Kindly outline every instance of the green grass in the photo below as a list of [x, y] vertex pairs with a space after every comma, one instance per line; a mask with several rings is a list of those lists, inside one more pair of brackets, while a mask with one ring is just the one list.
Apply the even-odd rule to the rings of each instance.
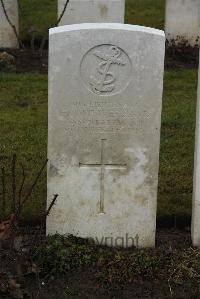
[[[0, 108], [1, 112], [0, 117], [0, 134], [1, 138], [0, 147], [0, 163], [6, 166], [6, 173], [7, 197], [10, 198], [11, 194], [11, 170], [10, 172], [12, 155], [16, 152], [18, 162], [23, 164], [25, 167], [26, 176], [25, 193], [28, 190], [36, 174], [47, 155], [46, 147], [47, 137], [47, 79], [46, 75], [30, 74], [17, 75], [15, 74], [0, 74]], [[25, 211], [26, 217], [28, 219], [32, 216], [37, 216], [42, 210], [44, 212], [46, 192], [46, 178], [44, 174], [37, 187], [32, 197], [32, 200]], [[18, 179], [20, 176], [20, 167], [18, 167]], [[0, 188], [0, 193], [2, 193], [2, 188]]]
[[161, 142], [160, 165], [160, 176], [158, 210], [158, 215], [178, 215], [191, 214], [192, 185], [193, 171], [194, 143], [195, 121], [196, 100], [197, 84], [197, 72], [194, 70], [178, 70], [180, 71], [168, 72], [165, 73], [164, 95], [162, 121]]
[[[57, 17], [57, 0], [20, 0], [20, 35], [23, 40], [30, 40], [30, 35], [29, 31], [34, 28], [36, 31], [36, 36], [39, 38], [44, 35], [46, 31], [49, 27], [53, 27], [56, 21]], [[164, 28], [164, 12], [165, 0], [126, 0], [126, 13], [125, 22], [127, 23], [146, 26], [162, 29]]]
[[30, 38], [30, 29], [34, 29], [36, 32], [36, 36], [37, 38], [41, 38], [46, 32], [48, 28], [53, 27], [57, 19], [57, 0], [21, 0], [19, 1], [20, 5], [20, 36], [22, 40], [29, 40]]
[[[182, 70], [171, 72], [165, 72], [165, 82], [163, 108], [162, 123], [159, 190], [158, 203], [158, 211], [159, 215], [189, 215], [191, 211], [193, 162], [194, 142], [195, 110], [197, 73], [193, 70]], [[41, 164], [46, 159], [47, 133], [47, 76], [36, 74], [0, 74], [0, 106], [1, 110], [0, 121], [0, 134], [1, 138], [0, 151], [0, 160], [7, 165], [7, 169], [10, 168], [12, 154], [16, 152], [18, 158], [26, 167], [27, 177], [26, 187], [27, 189]], [[46, 29], [54, 24], [56, 20], [57, 8], [57, 0], [20, 0], [20, 32], [22, 40], [26, 40], [30, 38], [29, 31], [32, 27], [37, 31], [36, 36], [41, 38], [44, 34]], [[125, 22], [128, 23], [148, 26], [163, 29], [164, 25], [164, 0], [126, 0], [126, 15]], [[46, 174], [44, 174], [36, 190], [33, 195], [32, 203], [27, 206], [26, 213], [26, 218], [35, 217], [44, 210], [46, 197]], [[7, 185], [9, 186], [11, 180], [10, 173], [7, 174]]]
[[[191, 215], [191, 209], [194, 139], [197, 72], [194, 70], [181, 70], [165, 73], [162, 123], [160, 165], [159, 192], [158, 201], [158, 216], [171, 215]], [[27, 175], [26, 188], [27, 189], [41, 165], [46, 158], [47, 136], [47, 76], [39, 74], [0, 74], [0, 107], [1, 111], [0, 118], [0, 134], [1, 138], [0, 147], [0, 161], [4, 162], [7, 166], [7, 190], [11, 189], [10, 165], [13, 152], [17, 153], [18, 161], [25, 165]], [[34, 218], [44, 211], [46, 199], [46, 174], [44, 173], [32, 197], [32, 199], [26, 207], [25, 216], [26, 219]], [[0, 197], [2, 190], [0, 186]], [[17, 173], [20, 174], [20, 167]]]
[[163, 0], [126, 0], [126, 14], [125, 21], [126, 23], [139, 25], [151, 27], [159, 29], [164, 29], [164, 23], [165, 5], [165, 1]]

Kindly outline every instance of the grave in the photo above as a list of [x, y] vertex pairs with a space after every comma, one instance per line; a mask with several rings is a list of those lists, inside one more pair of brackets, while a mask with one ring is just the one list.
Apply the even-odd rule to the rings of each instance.
[[[70, 0], [66, 10], [59, 24], [60, 26], [64, 25], [84, 23], [124, 23], [125, 7], [125, 0]], [[66, 2], [66, 0], [58, 0], [58, 18], [62, 12]]]
[[90, 238], [99, 244], [127, 247], [133, 245], [139, 247], [152, 247], [155, 243], [157, 192], [161, 117], [165, 40], [164, 31], [137, 26], [118, 24], [80, 24], [58, 27], [50, 30], [49, 59], [49, 101], [48, 154], [49, 159], [48, 176], [48, 205], [55, 194], [59, 195], [58, 200], [47, 220], [47, 234], [71, 234], [85, 238]]
[[[18, 41], [15, 34], [13, 29], [9, 23], [6, 17], [1, 2], [0, 5], [0, 48], [18, 48]], [[4, 0], [3, 3], [9, 19], [15, 27], [18, 34], [18, 26], [19, 28], [18, 21], [18, 5], [17, 0]]]
[[188, 44], [192, 46], [199, 45], [200, 41], [199, 37], [200, 37], [200, 0], [166, 0], [165, 28], [166, 37], [170, 44], [175, 44], [184, 43]]
[[200, 67], [199, 70], [199, 78], [198, 91], [197, 106], [196, 119], [196, 123], [195, 150], [194, 169], [193, 190], [193, 199], [192, 218], [192, 237], [193, 245], [196, 246], [200, 246], [200, 216], [199, 218], [200, 212]]

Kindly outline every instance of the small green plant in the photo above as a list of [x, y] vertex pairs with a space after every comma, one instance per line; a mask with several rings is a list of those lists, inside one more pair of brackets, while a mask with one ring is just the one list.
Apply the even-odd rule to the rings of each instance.
[[55, 235], [47, 238], [46, 242], [40, 249], [37, 259], [41, 269], [45, 273], [60, 274], [64, 274], [74, 269], [91, 268], [98, 270], [98, 277], [104, 282], [111, 282], [129, 281], [139, 277], [147, 279], [158, 276], [163, 264], [166, 263], [166, 257], [162, 254], [156, 254], [154, 250], [139, 250], [135, 248], [126, 249], [112, 248], [101, 246], [100, 247], [86, 240], [70, 236], [66, 237], [66, 236]]
[[76, 238], [72, 236], [67, 237], [57, 235], [47, 238], [45, 245], [42, 246], [40, 253], [38, 257], [39, 263], [44, 272], [58, 273], [63, 274], [73, 269], [92, 265], [94, 258], [92, 251], [92, 247], [88, 245], [86, 241]]

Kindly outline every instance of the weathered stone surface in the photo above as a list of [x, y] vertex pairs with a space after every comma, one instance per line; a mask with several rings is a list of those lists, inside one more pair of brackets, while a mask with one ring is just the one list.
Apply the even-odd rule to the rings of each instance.
[[200, 246], [200, 216], [199, 218], [200, 212], [200, 67], [199, 70], [199, 74], [198, 95], [197, 102], [196, 123], [196, 128], [195, 149], [194, 169], [193, 190], [193, 199], [192, 218], [192, 237], [193, 245], [196, 246]]
[[[18, 48], [18, 42], [15, 34], [12, 27], [11, 26], [8, 22], [5, 16], [1, 3], [0, 4], [0, 48]], [[18, 9], [17, 0], [7, 0], [5, 1], [4, 2], [5, 8], [7, 12], [9, 18], [12, 23], [16, 28], [16, 29], [18, 33]]]
[[141, 247], [154, 246], [156, 222], [157, 185], [159, 158], [160, 126], [162, 99], [164, 52], [165, 42], [164, 33], [158, 30], [137, 26], [117, 24], [81, 24], [54, 28], [50, 30], [49, 99], [49, 125], [48, 154], [49, 158], [48, 183], [48, 204], [55, 193], [60, 195], [47, 221], [47, 234], [60, 233], [92, 238], [98, 243], [116, 246], [120, 245], [124, 247], [134, 245]]
[[[59, 25], [77, 24], [82, 23], [124, 23], [125, 5], [125, 0], [70, 0], [65, 13]], [[60, 16], [63, 10], [66, 0], [58, 0], [58, 17]]]
[[193, 46], [200, 43], [200, 0], [166, 0], [166, 6], [165, 27], [166, 37], [169, 42], [173, 44], [185, 43], [185, 42]]

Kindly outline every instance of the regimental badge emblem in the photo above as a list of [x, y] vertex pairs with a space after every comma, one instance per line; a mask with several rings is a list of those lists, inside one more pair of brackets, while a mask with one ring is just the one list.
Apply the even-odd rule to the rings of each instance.
[[113, 45], [100, 45], [87, 52], [83, 59], [81, 65], [81, 76], [85, 84], [89, 90], [98, 95], [103, 96], [108, 95], [112, 95], [117, 93], [124, 89], [128, 85], [131, 73], [131, 62], [127, 54], [122, 49], [117, 46]]

